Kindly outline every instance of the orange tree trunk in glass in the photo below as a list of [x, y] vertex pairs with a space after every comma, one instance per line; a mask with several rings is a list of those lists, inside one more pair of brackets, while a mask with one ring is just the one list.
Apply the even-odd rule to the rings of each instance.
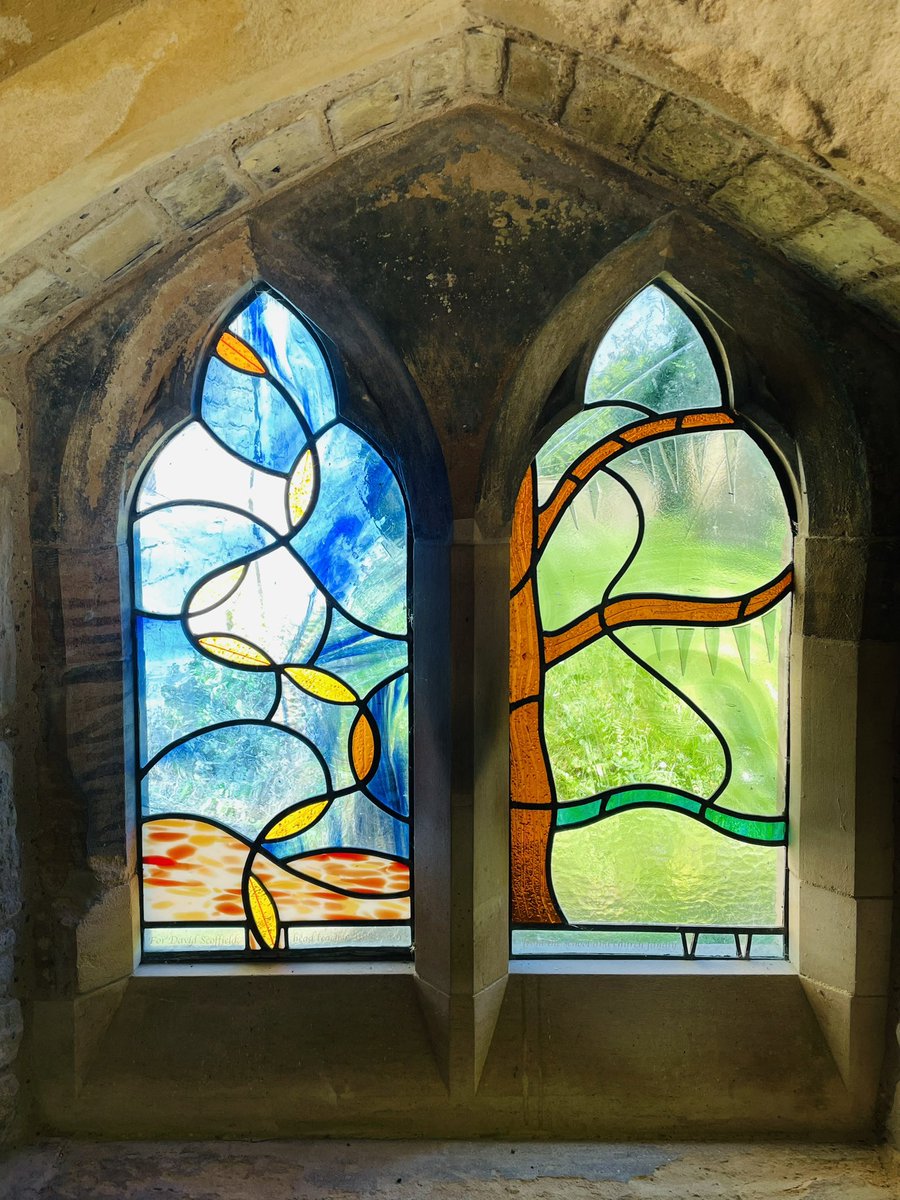
[[606, 463], [639, 443], [701, 430], [735, 426], [734, 417], [720, 409], [671, 414], [636, 423], [589, 450], [574, 462], [542, 507], [537, 504], [537, 469], [533, 463], [522, 482], [514, 512], [510, 549], [510, 762], [512, 919], [515, 924], [562, 925], [565, 921], [550, 888], [550, 839], [555, 813], [551, 768], [543, 734], [544, 676], [553, 662], [588, 645], [612, 630], [639, 624], [671, 624], [683, 626], [726, 626], [758, 615], [776, 604], [793, 584], [790, 567], [748, 595], [723, 599], [625, 595], [597, 606], [561, 630], [543, 634], [537, 614], [537, 565], [542, 549], [577, 494]]

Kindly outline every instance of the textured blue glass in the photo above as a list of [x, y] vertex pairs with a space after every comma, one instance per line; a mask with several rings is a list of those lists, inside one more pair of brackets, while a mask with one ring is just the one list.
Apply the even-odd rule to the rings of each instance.
[[408, 675], [404, 674], [378, 691], [370, 701], [370, 710], [377, 723], [381, 735], [382, 749], [378, 769], [367, 786], [373, 797], [404, 817], [409, 813], [409, 752], [407, 731], [408, 695]]
[[[373, 851], [405, 858], [409, 853], [409, 829], [407, 824], [392, 817], [379, 808], [360, 792], [354, 792], [334, 800], [322, 818], [306, 832], [288, 842], [277, 845], [277, 852], [282, 861], [315, 850], [325, 850], [335, 847]], [[275, 851], [276, 847], [271, 845], [270, 850]]]
[[307, 442], [306, 434], [295, 412], [277, 389], [266, 378], [242, 373], [214, 357], [209, 363], [204, 383], [201, 407], [202, 417], [213, 433], [235, 453], [248, 461], [281, 473], [289, 473]]
[[203, 732], [169, 751], [148, 773], [144, 782], [145, 810], [148, 814], [182, 812], [213, 818], [252, 841], [272, 816], [290, 805], [321, 794], [327, 785], [324, 773], [312, 749], [293, 734], [266, 724], [230, 725]]
[[292, 542], [332, 597], [356, 620], [387, 633], [406, 633], [406, 513], [399, 486], [389, 466], [361, 436], [344, 426], [335, 426], [318, 438], [319, 459], [324, 465], [318, 499], [308, 520]]
[[335, 673], [352, 687], [360, 696], [364, 696], [380, 681], [405, 667], [408, 660], [407, 643], [403, 641], [370, 633], [334, 610], [327, 639], [316, 658], [316, 665]]
[[134, 526], [135, 570], [135, 598], [138, 608], [161, 615], [176, 615], [180, 613], [188, 591], [206, 575], [270, 544], [274, 539], [249, 517], [214, 506], [195, 504], [181, 504], [169, 508], [154, 510], [140, 517]]
[[274, 376], [286, 387], [304, 414], [311, 429], [315, 433], [336, 416], [334, 389], [328, 365], [312, 334], [296, 316], [272, 295], [264, 293], [254, 299], [231, 323], [230, 329], [256, 350]]
[[[407, 595], [408, 535], [405, 505], [394, 473], [365, 439], [337, 420], [332, 371], [311, 331], [274, 294], [260, 293], [212, 340], [197, 414], [157, 449], [141, 481], [132, 511], [133, 623], [140, 803], [142, 910], [146, 951], [193, 954], [222, 949], [240, 957], [357, 946], [360, 925], [369, 923], [365, 946], [395, 948], [410, 945], [409, 854], [409, 675], [384, 683], [409, 666]], [[316, 856], [303, 877], [281, 866], [305, 852]], [[275, 833], [261, 855], [258, 838]]]
[[356, 784], [347, 750], [351, 729], [358, 712], [356, 705], [336, 705], [312, 696], [301, 690], [286, 679], [283, 684], [282, 701], [275, 716], [276, 720], [299, 733], [314, 743], [324, 758], [331, 774], [333, 787], [338, 791]]
[[585, 389], [585, 405], [605, 403], [624, 405], [638, 403], [657, 413], [719, 406], [722, 402], [721, 390], [712, 361], [698, 330], [678, 304], [659, 288], [651, 285], [638, 294], [625, 308], [604, 336], [591, 365]]
[[[260, 649], [274, 665], [304, 664], [316, 649], [324, 632], [326, 617], [326, 598], [315, 584], [299, 559], [288, 547], [279, 546], [260, 555], [247, 564], [243, 577], [223, 600], [194, 615], [194, 606], [187, 625], [194, 636], [233, 635]], [[227, 579], [228, 571], [219, 573]]]
[[275, 698], [275, 679], [271, 673], [238, 672], [199, 653], [186, 637], [180, 621], [138, 617], [136, 626], [139, 693], [142, 697], [140, 755], [142, 765], [172, 742], [196, 729], [199, 724], [212, 724], [237, 718], [265, 718]]

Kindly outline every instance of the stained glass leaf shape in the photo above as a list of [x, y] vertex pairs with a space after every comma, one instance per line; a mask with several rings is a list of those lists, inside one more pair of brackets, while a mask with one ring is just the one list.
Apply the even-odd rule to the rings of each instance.
[[283, 477], [251, 466], [246, 462], [236, 458], [196, 419], [176, 433], [156, 454], [141, 484], [136, 506], [138, 513], [169, 501], [190, 500], [201, 503], [236, 505], [281, 535], [288, 530], [284, 501], [285, 481]]
[[254, 928], [260, 941], [271, 950], [277, 945], [279, 930], [279, 922], [277, 910], [274, 902], [266, 887], [251, 873], [247, 881], [247, 888], [250, 913]]
[[399, 486], [389, 466], [360, 435], [340, 424], [324, 432], [317, 442], [320, 461], [328, 463], [328, 470], [323, 473], [314, 510], [292, 542], [318, 579], [351, 618], [378, 631], [400, 634], [406, 633], [406, 510]]
[[375, 738], [371, 718], [364, 710], [359, 715], [355, 722], [351, 732], [350, 741], [350, 754], [352, 766], [357, 779], [361, 783], [365, 783], [374, 765], [375, 757]]
[[230, 332], [225, 332], [220, 337], [216, 345], [216, 354], [231, 367], [251, 374], [262, 375], [266, 374], [266, 368], [251, 348], [243, 341]]
[[233, 562], [273, 543], [273, 536], [248, 516], [210, 505], [196, 504], [180, 504], [169, 508], [153, 510], [141, 516], [134, 525], [134, 542], [136, 554], [135, 595], [137, 608], [160, 615], [180, 615], [186, 595], [197, 582], [217, 568], [229, 568]]
[[330, 804], [329, 798], [299, 806], [283, 817], [270, 829], [265, 834], [265, 842], [271, 842], [283, 840], [298, 834], [315, 823], [322, 815]]
[[252, 841], [274, 814], [327, 793], [330, 783], [318, 755], [303, 739], [287, 730], [261, 723], [245, 723], [204, 730], [168, 750], [148, 772], [143, 782], [145, 813], [152, 815], [183, 812], [216, 820]]
[[290, 479], [288, 490], [288, 508], [290, 520], [293, 525], [298, 525], [304, 517], [309, 509], [315, 484], [315, 462], [312, 452], [307, 450], [300, 459]]
[[199, 614], [217, 606], [231, 595], [237, 588], [246, 574], [247, 568], [244, 564], [220, 573], [203, 583], [191, 596], [188, 605], [188, 613]]
[[290, 473], [308, 441], [308, 433], [291, 404], [268, 378], [246, 374], [234, 369], [218, 359], [212, 359], [208, 364], [202, 392], [201, 415], [208, 428], [235, 454], [250, 464], [286, 475]]
[[138, 618], [136, 623], [138, 682], [142, 703], [139, 756], [142, 765], [170, 743], [202, 726], [244, 718], [264, 718], [275, 699], [275, 676], [270, 672], [233, 671], [223, 660], [214, 661], [200, 652], [188, 639], [180, 621]]
[[371, 698], [369, 707], [379, 729], [381, 751], [377, 769], [367, 785], [368, 790], [379, 801], [401, 816], [407, 816], [409, 809], [409, 760], [408, 739], [404, 736], [408, 697], [408, 674], [404, 674], [388, 683]]
[[334, 675], [317, 668], [307, 667], [287, 666], [284, 673], [300, 688], [311, 695], [338, 704], [354, 704], [358, 698], [353, 691]]
[[273, 666], [271, 660], [262, 652], [248, 643], [238, 638], [223, 636], [207, 636], [198, 639], [199, 646], [215, 657], [238, 666], [266, 668]]
[[341, 847], [387, 854], [393, 857], [404, 859], [409, 855], [409, 826], [372, 802], [362, 791], [336, 797], [318, 822], [288, 842], [277, 844], [278, 858], [287, 864], [295, 856], [317, 850], [326, 851]]
[[247, 562], [244, 576], [221, 603], [200, 613], [191, 613], [188, 618], [189, 629], [196, 638], [227, 635], [245, 642], [261, 651], [270, 663], [281, 665], [300, 665], [314, 653], [324, 631], [327, 612], [326, 598], [294, 553], [287, 547], [279, 546]]
[[292, 729], [315, 745], [326, 763], [334, 789], [341, 790], [354, 786], [356, 780], [348, 754], [348, 741], [353, 723], [358, 714], [357, 706], [349, 704], [337, 704], [304, 691], [285, 678], [281, 691], [281, 701], [274, 718], [280, 724]]
[[316, 656], [316, 664], [339, 676], [360, 695], [365, 695], [381, 680], [394, 674], [408, 664], [407, 643], [402, 640], [384, 637], [371, 633], [336, 611], [332, 615], [326, 643]]
[[335, 392], [330, 370], [315, 337], [290, 309], [271, 293], [263, 292], [255, 297], [231, 322], [230, 330], [253, 348], [267, 366], [270, 373], [286, 388], [314, 434], [336, 416]]

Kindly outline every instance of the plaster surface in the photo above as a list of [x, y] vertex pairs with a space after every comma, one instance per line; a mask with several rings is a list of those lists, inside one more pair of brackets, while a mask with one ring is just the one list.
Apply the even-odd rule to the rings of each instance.
[[0, 1163], [0, 1199], [14, 1200], [148, 1200], [159, 1195], [178, 1200], [296, 1200], [347, 1200], [357, 1197], [389, 1197], [393, 1200], [469, 1200], [501, 1200], [514, 1195], [526, 1200], [750, 1200], [895, 1200], [899, 1181], [895, 1159], [868, 1147], [831, 1145], [710, 1146], [512, 1142], [365, 1142], [327, 1141], [263, 1143], [69, 1143], [54, 1140], [20, 1151]]

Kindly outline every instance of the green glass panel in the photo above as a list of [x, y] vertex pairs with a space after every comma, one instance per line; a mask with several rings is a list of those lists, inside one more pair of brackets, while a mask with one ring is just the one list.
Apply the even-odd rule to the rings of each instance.
[[660, 809], [627, 810], [577, 829], [556, 831], [553, 842], [552, 879], [555, 891], [570, 923], [741, 925], [776, 926], [781, 923], [781, 899], [785, 860], [783, 847], [758, 846], [736, 840], [684, 814]]
[[720, 597], [738, 595], [758, 587], [778, 575], [791, 559], [791, 527], [778, 479], [762, 451], [743, 430], [731, 430], [679, 434], [630, 451], [615, 460], [612, 468], [632, 485], [640, 501], [646, 524], [640, 551], [617, 586], [616, 594], [656, 592], [689, 596]]
[[721, 746], [706, 724], [682, 700], [637, 664], [610, 639], [601, 639], [550, 669], [546, 674], [545, 735], [559, 800], [577, 800], [610, 788], [640, 783], [666, 785], [708, 796], [722, 781], [725, 765]]
[[721, 403], [721, 392], [713, 365], [700, 335], [683, 310], [661, 289], [651, 286], [634, 298], [607, 331], [595, 356], [587, 379], [585, 401], [587, 405], [615, 402], [621, 404], [638, 403], [656, 412], [665, 412], [715, 406]]

